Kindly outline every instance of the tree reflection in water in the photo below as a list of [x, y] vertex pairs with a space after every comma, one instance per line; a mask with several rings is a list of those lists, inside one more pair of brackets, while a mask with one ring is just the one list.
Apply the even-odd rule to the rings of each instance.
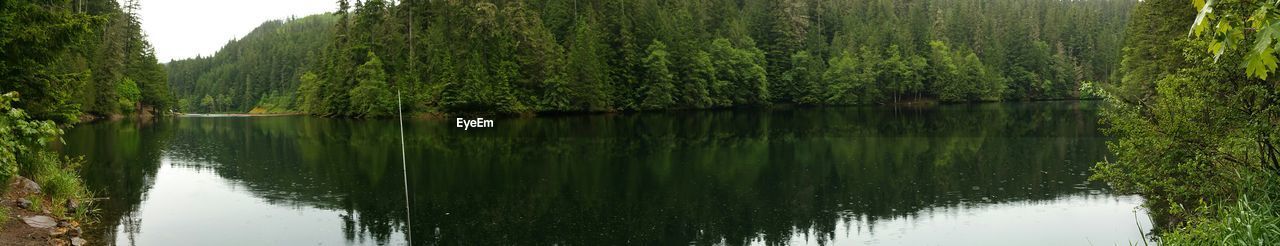
[[[454, 128], [452, 120], [410, 121], [405, 124], [416, 244], [530, 244], [641, 245], [786, 243], [799, 236], [823, 243], [834, 237], [840, 224], [857, 221], [873, 232], [878, 220], [919, 216], [922, 210], [1019, 201], [1049, 200], [1071, 195], [1105, 192], [1105, 185], [1087, 183], [1088, 168], [1106, 155], [1105, 140], [1097, 131], [1095, 102], [1049, 102], [941, 106], [928, 109], [859, 108], [761, 109], [550, 117], [497, 120], [495, 128], [463, 130]], [[402, 231], [404, 218], [397, 128], [394, 121], [328, 119], [308, 117], [275, 117], [267, 118], [182, 118], [139, 124], [124, 122], [88, 124], [69, 131], [65, 152], [88, 157], [84, 175], [91, 188], [111, 199], [98, 202], [102, 214], [97, 236], [113, 239], [118, 228], [138, 223], [133, 216], [153, 182], [162, 156], [181, 166], [210, 170], [222, 178], [242, 184], [247, 192], [271, 204], [340, 211], [347, 240], [368, 237], [382, 244]]]

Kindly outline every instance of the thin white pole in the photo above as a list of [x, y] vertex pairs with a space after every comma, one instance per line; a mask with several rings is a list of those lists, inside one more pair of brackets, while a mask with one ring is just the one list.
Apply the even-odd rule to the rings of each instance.
[[401, 98], [400, 91], [397, 91], [397, 109], [399, 118], [402, 164], [404, 183], [404, 190], [406, 205], [405, 203], [406, 211], [406, 239], [407, 245], [412, 245], [412, 226], [409, 191], [409, 187], [407, 179], [408, 175], [407, 168], [407, 160], [405, 150], [404, 130], [403, 123], [403, 113], [401, 103]]

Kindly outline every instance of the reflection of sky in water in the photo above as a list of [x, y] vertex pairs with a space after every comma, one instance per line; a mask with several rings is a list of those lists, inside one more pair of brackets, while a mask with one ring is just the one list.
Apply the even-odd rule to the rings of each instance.
[[[211, 171], [177, 165], [170, 159], [164, 158], [153, 187], [149, 190], [138, 210], [134, 213], [138, 235], [130, 235], [124, 226], [117, 228], [116, 245], [232, 245], [236, 246], [261, 245], [370, 245], [377, 243], [360, 232], [355, 242], [344, 238], [342, 211], [319, 209], [303, 205], [271, 204], [254, 195], [243, 186], [222, 178]], [[404, 245], [404, 235], [395, 231], [387, 245]]]
[[[953, 207], [933, 208], [918, 211], [917, 215], [876, 220], [872, 222], [862, 219], [841, 222], [835, 236], [827, 245], [1122, 245], [1141, 244], [1141, 231], [1151, 229], [1151, 221], [1140, 207], [1143, 200], [1137, 196], [1093, 195], [1069, 195], [1050, 201], [1021, 201], [992, 204], [970, 204]], [[789, 242], [793, 245], [818, 245], [816, 238], [799, 233]], [[760, 241], [755, 241], [756, 245], [765, 245]]]

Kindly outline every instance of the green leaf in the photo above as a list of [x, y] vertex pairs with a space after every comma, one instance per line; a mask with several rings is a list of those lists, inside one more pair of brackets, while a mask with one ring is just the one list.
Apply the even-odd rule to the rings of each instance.
[[1270, 72], [1274, 70], [1277, 66], [1277, 60], [1274, 54], [1274, 50], [1270, 48], [1266, 48], [1261, 52], [1250, 52], [1250, 54], [1246, 56], [1246, 73], [1250, 76], [1265, 80]]
[[1280, 32], [1279, 27], [1273, 25], [1263, 28], [1259, 29], [1255, 36], [1254, 47], [1250, 52], [1254, 52], [1259, 53], [1271, 48], [1274, 39]]
[[1208, 52], [1214, 54], [1214, 62], [1217, 62], [1218, 59], [1225, 50], [1225, 46], [1223, 42], [1220, 42], [1215, 40], [1210, 43], [1208, 50]]
[[1213, 0], [1208, 0], [1207, 2], [1203, 0], [1193, 0], [1198, 9], [1200, 9], [1193, 23], [1189, 36], [1194, 35], [1199, 35], [1207, 28], [1207, 24], [1206, 19], [1207, 15], [1211, 14], [1213, 10], [1212, 8]]
[[1251, 27], [1256, 29], [1261, 27], [1267, 22], [1267, 18], [1269, 13], [1269, 9], [1266, 5], [1262, 5], [1257, 9], [1249, 19], [1251, 24]]

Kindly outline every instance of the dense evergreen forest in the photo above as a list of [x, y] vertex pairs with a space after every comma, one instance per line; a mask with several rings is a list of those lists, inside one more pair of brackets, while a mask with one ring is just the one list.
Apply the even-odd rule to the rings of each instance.
[[304, 18], [270, 21], [263, 24], [242, 38], [230, 42], [213, 56], [192, 58], [168, 63], [165, 67], [169, 70], [168, 77], [175, 94], [180, 96], [176, 103], [181, 109], [206, 111], [246, 111], [248, 107], [259, 106], [266, 110], [279, 111], [292, 109], [302, 70], [317, 62], [318, 53], [333, 36], [332, 30], [338, 19], [333, 15], [315, 15]]
[[17, 91], [20, 97], [13, 106], [24, 109], [39, 119], [51, 119], [63, 123], [71, 122], [81, 115], [106, 116], [137, 113], [146, 109], [164, 109], [170, 106], [171, 98], [164, 68], [157, 62], [152, 48], [141, 31], [137, 11], [139, 7], [137, 0], [128, 0], [122, 5], [114, 0], [41, 1], [37, 2], [5, 0], [0, 14], [0, 77], [4, 77], [4, 83], [0, 83], [0, 92]]
[[589, 1], [354, 1], [340, 1], [332, 17], [313, 17], [269, 23], [215, 55], [170, 63], [170, 81], [185, 112], [244, 112], [257, 107], [270, 110], [302, 111], [329, 116], [380, 116], [392, 113], [396, 92], [402, 92], [411, 110], [426, 112], [489, 112], [508, 113], [708, 108], [786, 103], [817, 105], [889, 104], [907, 101], [934, 100], [949, 102], [1078, 98], [1090, 82], [1109, 81], [1118, 66], [1125, 25], [1135, 1], [1107, 0], [1079, 1], [1038, 0], [1032, 1], [923, 0], [911, 1], [752, 0], [665, 1], [651, 0]]

